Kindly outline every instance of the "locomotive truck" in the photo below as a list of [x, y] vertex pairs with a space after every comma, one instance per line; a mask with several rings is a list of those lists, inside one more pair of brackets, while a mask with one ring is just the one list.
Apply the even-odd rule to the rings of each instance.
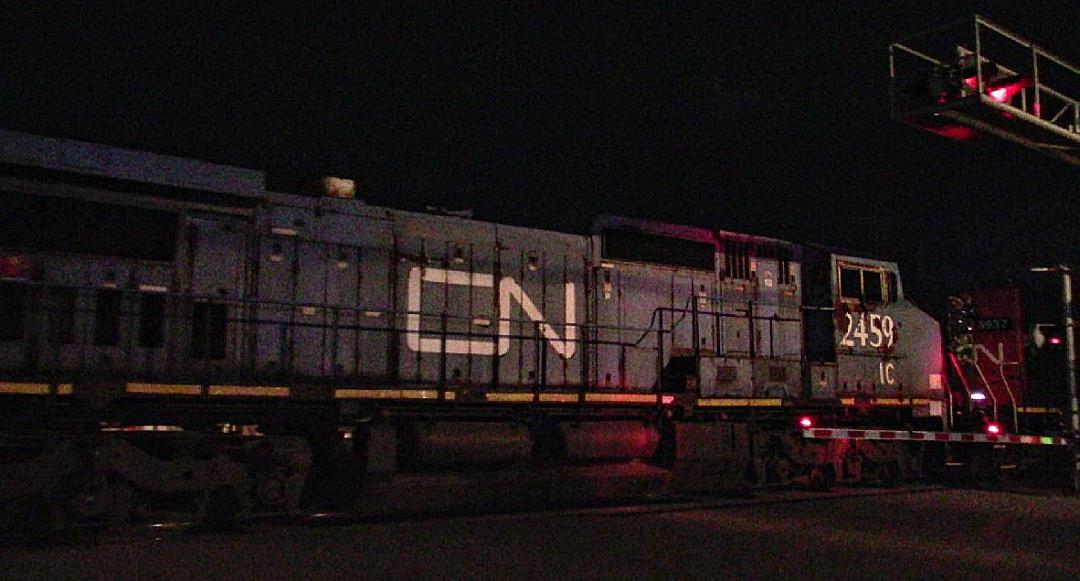
[[722, 230], [602, 215], [587, 236], [505, 225], [453, 215], [373, 206], [355, 198], [347, 180], [325, 179], [322, 195], [271, 192], [263, 172], [113, 147], [4, 131], [0, 133], [0, 183], [4, 218], [0, 236], [0, 462], [0, 505], [10, 527], [120, 522], [166, 511], [226, 522], [247, 514], [300, 512], [328, 506], [364, 512], [567, 502], [653, 491], [709, 491], [804, 482], [824, 487], [834, 482], [914, 478], [943, 464], [942, 441], [1063, 444], [1062, 438], [949, 432], [940, 325], [907, 298], [898, 264], [857, 253]]

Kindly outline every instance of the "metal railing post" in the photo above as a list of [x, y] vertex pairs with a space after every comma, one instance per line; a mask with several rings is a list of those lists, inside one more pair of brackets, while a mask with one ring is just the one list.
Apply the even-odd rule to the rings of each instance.
[[664, 321], [663, 312], [662, 309], [659, 313], [659, 322], [657, 330], [657, 382], [658, 392], [662, 392], [664, 388], [664, 356], [663, 333], [663, 329]]
[[978, 17], [975, 17], [974, 21], [975, 25], [975, 51], [976, 75], [977, 95], [983, 95], [985, 88], [982, 74], [981, 37]]
[[[448, 313], [444, 310], [440, 316], [440, 347], [439, 378], [438, 383], [440, 391], [444, 391], [446, 387], [447, 363], [447, 353], [446, 349], [448, 325]], [[443, 394], [440, 392], [440, 399], [443, 399]]]
[[1038, 50], [1034, 47], [1032, 47], [1032, 54], [1033, 60], [1032, 64], [1033, 70], [1033, 88], [1034, 90], [1032, 111], [1036, 117], [1041, 117], [1040, 86], [1039, 78], [1038, 55]]
[[1059, 265], [1063, 278], [1063, 305], [1066, 336], [1067, 364], [1067, 384], [1069, 392], [1068, 405], [1068, 414], [1072, 441], [1071, 476], [1071, 484], [1073, 492], [1080, 493], [1080, 405], [1078, 407], [1074, 321], [1072, 314], [1072, 292], [1071, 269], [1064, 265]]

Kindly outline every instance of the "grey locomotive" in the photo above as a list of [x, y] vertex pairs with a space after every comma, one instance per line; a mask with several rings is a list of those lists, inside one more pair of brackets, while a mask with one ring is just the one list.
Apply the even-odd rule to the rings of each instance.
[[794, 428], [799, 417], [845, 426], [942, 428], [944, 396], [939, 325], [905, 298], [897, 264], [820, 247], [713, 229], [601, 215], [590, 234], [579, 235], [497, 224], [442, 212], [413, 212], [366, 205], [337, 179], [319, 195], [270, 192], [262, 172], [93, 144], [0, 131], [4, 225], [0, 238], [0, 381], [5, 435], [14, 454], [0, 496], [9, 505], [76, 520], [124, 519], [148, 497], [188, 497], [194, 510], [230, 515], [240, 511], [297, 510], [304, 497], [355, 498], [403, 474], [448, 469], [508, 467], [530, 475], [554, 465], [579, 471], [619, 462], [637, 467], [643, 480], [693, 488], [862, 477], [868, 464], [894, 475], [918, 466], [907, 446], [805, 441]]

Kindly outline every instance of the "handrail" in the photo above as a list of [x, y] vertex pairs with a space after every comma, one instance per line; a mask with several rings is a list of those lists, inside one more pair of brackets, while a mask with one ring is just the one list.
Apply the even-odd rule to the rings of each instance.
[[970, 403], [972, 392], [967, 382], [966, 376], [960, 367], [958, 359], [954, 353], [949, 353], [948, 358], [957, 375], [960, 380], [961, 385], [966, 393]]
[[1005, 37], [1014, 42], [1039, 53], [1046, 58], [1075, 73], [1080, 75], [1080, 68], [1079, 68], [1060, 57], [1043, 49], [1034, 43], [1006, 30], [998, 25], [981, 16], [977, 15], [975, 17], [976, 26], [981, 25]]
[[[351, 355], [372, 332], [388, 335], [412, 332], [405, 323], [409, 316], [420, 316], [422, 321], [439, 320], [439, 328], [422, 331], [423, 335], [440, 338], [444, 350], [449, 339], [509, 340], [536, 343], [537, 379], [546, 384], [548, 342], [538, 330], [541, 322], [518, 317], [485, 316], [492, 326], [509, 322], [519, 326], [514, 329], [475, 329], [475, 316], [317, 303], [291, 303], [247, 298], [77, 285], [66, 285], [13, 279], [9, 282], [32, 289], [25, 306], [27, 320], [39, 322], [30, 342], [23, 339], [21, 362], [8, 369], [37, 369], [42, 372], [100, 369], [153, 374], [220, 375], [231, 373], [267, 373], [303, 376], [330, 373], [340, 363], [347, 365], [346, 375], [363, 374], [365, 365]], [[759, 321], [798, 323], [799, 318], [704, 311], [696, 308], [699, 297], [693, 296], [683, 303], [695, 308], [659, 307], [654, 310], [648, 328], [573, 322], [564, 326], [583, 331], [566, 343], [584, 346], [611, 346], [656, 351], [659, 381], [666, 366], [665, 345], [684, 321], [738, 319], [749, 325]], [[115, 302], [110, 316], [118, 323], [108, 344], [95, 345], [96, 315], [102, 311], [79, 298], [106, 291], [126, 298]], [[162, 307], [151, 316], [159, 322], [153, 344], [142, 344], [143, 310], [133, 298], [145, 296], [164, 297]], [[318, 331], [312, 362], [305, 364], [296, 357], [306, 353], [294, 346], [305, 340], [299, 332], [306, 329]], [[581, 377], [571, 366], [562, 382], [588, 381], [588, 355], [580, 357]], [[205, 304], [229, 306], [218, 314], [207, 313], [197, 320], [191, 305]], [[598, 333], [628, 330], [642, 334], [630, 342]], [[96, 358], [105, 353], [95, 347], [118, 349], [111, 363], [102, 368]], [[445, 367], [446, 350], [440, 352], [440, 384], [444, 384], [451, 370]], [[74, 333], [59, 339], [57, 324], [76, 324]], [[763, 358], [779, 361], [795, 361], [771, 350]], [[373, 315], [391, 319], [378, 324], [364, 322]], [[716, 334], [717, 347], [723, 352], [724, 334]], [[266, 359], [264, 346], [279, 354]], [[655, 347], [646, 345], [653, 335], [658, 339]], [[226, 364], [217, 363], [224, 348]], [[268, 361], [274, 361], [274, 367], [261, 368]], [[775, 329], [769, 329], [770, 341], [774, 340]], [[66, 313], [50, 319], [48, 313]], [[384, 369], [385, 364], [368, 369]], [[735, 357], [747, 356], [740, 351]]]
[[973, 365], [977, 372], [985, 388], [993, 403], [993, 412], [994, 422], [998, 421], [998, 406], [997, 399], [977, 361], [972, 361]]
[[1018, 432], [1021, 429], [1018, 421], [1017, 403], [1013, 393], [1004, 372], [1004, 360], [999, 363], [999, 375], [1000, 375], [1012, 405], [1013, 425], [1013, 429]]

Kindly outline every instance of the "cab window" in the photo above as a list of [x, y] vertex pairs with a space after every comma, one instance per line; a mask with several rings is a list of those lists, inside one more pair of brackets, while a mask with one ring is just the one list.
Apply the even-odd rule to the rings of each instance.
[[863, 297], [865, 301], [870, 302], [878, 303], [883, 301], [882, 284], [881, 272], [862, 270], [863, 286]]
[[861, 301], [869, 303], [881, 303], [894, 302], [896, 298], [896, 277], [894, 273], [883, 271], [879, 269], [850, 266], [841, 266], [840, 271], [840, 296], [842, 300]]
[[858, 269], [845, 267], [841, 269], [841, 297], [848, 299], [861, 299], [861, 271]]

